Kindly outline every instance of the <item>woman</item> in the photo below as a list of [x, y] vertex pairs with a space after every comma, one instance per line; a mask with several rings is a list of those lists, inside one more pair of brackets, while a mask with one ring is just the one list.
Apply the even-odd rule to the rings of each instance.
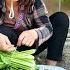
[[[69, 22], [68, 18], [66, 14], [61, 12], [58, 12], [52, 15], [48, 18], [47, 13], [48, 13], [42, 0], [6, 0], [4, 1], [0, 0], [1, 6], [0, 8], [1, 12], [2, 17], [1, 15], [0, 35], [0, 50], [5, 51], [10, 51], [8, 52], [15, 50], [15, 47], [13, 46], [18, 46], [17, 49], [19, 51], [25, 50], [27, 49], [36, 48], [37, 50], [34, 55], [37, 55], [38, 54], [46, 48], [48, 47], [47, 62], [47, 64], [52, 65], [56, 65], [58, 60], [59, 61], [60, 61], [62, 57], [62, 53], [63, 47], [67, 34], [68, 30]], [[4, 13], [2, 16], [2, 10]], [[2, 3], [3, 1], [4, 5]], [[49, 19], [50, 17], [50, 21]], [[50, 24], [52, 23], [52, 25]], [[53, 24], [53, 28], [52, 27]], [[50, 22], [51, 20], [51, 23]], [[53, 33], [52, 31], [53, 30]]]

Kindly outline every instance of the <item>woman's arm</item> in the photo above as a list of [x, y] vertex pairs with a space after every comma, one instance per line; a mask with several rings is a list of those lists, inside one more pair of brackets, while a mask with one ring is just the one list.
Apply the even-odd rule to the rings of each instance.
[[47, 14], [48, 13], [45, 5], [43, 1], [44, 0], [35, 0], [34, 9], [34, 19], [38, 28], [34, 30], [38, 31], [37, 32], [39, 37], [38, 40], [39, 40], [38, 44], [39, 46], [44, 42], [48, 40], [52, 35], [52, 33], [53, 29], [48, 17]]
[[[17, 44], [19, 46], [24, 45], [28, 46], [32, 46], [36, 40], [37, 42], [39, 47], [43, 42], [44, 42], [48, 40], [52, 35], [52, 26], [47, 16], [47, 12], [48, 13], [43, 2], [41, 1], [43, 0], [35, 0], [34, 9], [34, 14], [33, 12], [34, 18], [34, 19], [36, 23], [33, 23], [37, 25], [35, 26], [39, 28], [30, 29], [32, 30], [23, 31], [19, 36]], [[33, 27], [35, 27], [34, 25]]]

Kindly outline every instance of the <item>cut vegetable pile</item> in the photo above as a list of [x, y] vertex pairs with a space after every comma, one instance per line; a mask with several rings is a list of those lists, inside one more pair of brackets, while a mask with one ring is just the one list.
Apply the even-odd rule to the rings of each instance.
[[30, 54], [32, 54], [36, 51], [33, 49], [32, 50], [28, 50], [20, 52], [16, 51], [12, 52], [4, 52], [0, 51], [0, 70], [36, 70], [36, 65], [34, 60], [34, 56]]

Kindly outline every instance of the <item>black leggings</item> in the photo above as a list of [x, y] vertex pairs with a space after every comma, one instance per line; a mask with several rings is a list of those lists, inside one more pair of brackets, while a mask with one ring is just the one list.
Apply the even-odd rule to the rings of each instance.
[[[57, 12], [55, 13], [49, 17], [50, 20], [52, 24], [53, 28], [53, 35], [49, 40], [45, 42], [40, 46], [38, 47], [36, 53], [33, 55], [36, 55], [43, 51], [43, 50], [47, 48], [48, 50], [47, 55], [47, 59], [49, 59], [59, 61], [62, 59], [62, 54], [65, 41], [67, 36], [69, 24], [69, 20], [67, 15], [65, 13], [61, 12]], [[19, 35], [17, 31], [16, 31], [10, 27], [4, 25], [0, 25], [0, 33], [4, 34], [4, 35], [8, 36], [8, 37], [12, 44], [16, 45]], [[26, 46], [22, 47], [24, 46], [22, 46], [16, 50], [20, 51], [28, 49], [35, 48], [35, 45], [34, 45], [30, 48]]]

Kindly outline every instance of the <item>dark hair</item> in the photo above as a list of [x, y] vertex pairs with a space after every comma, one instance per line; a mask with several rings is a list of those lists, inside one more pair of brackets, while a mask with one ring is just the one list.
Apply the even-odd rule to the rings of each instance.
[[21, 5], [24, 4], [24, 11], [25, 13], [29, 13], [31, 7], [34, 3], [34, 0], [19, 0], [19, 4]]
[[[31, 11], [31, 6], [33, 5], [35, 1], [33, 0], [20, 0], [18, 1], [20, 6], [23, 5], [24, 5], [24, 11], [26, 14], [29, 13], [30, 9]], [[3, 13], [2, 9], [4, 0], [0, 0], [0, 17], [1, 17]]]

